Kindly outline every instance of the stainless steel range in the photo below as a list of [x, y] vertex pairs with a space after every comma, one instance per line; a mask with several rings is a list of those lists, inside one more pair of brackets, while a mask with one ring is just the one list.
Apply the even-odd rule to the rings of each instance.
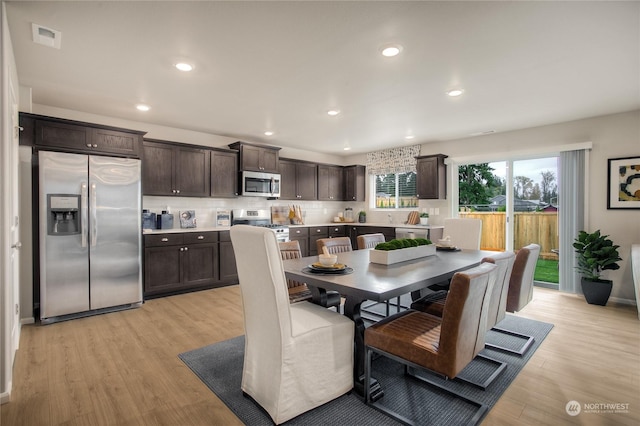
[[273, 224], [271, 220], [271, 214], [270, 210], [266, 210], [258, 209], [254, 210], [242, 209], [232, 209], [232, 225], [242, 224], [256, 226], [267, 227], [274, 231], [279, 242], [284, 242], [289, 241], [289, 229], [287, 225]]

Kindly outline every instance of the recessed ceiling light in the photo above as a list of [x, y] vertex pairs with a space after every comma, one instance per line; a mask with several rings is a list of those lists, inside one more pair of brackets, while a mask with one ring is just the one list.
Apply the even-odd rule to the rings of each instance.
[[393, 57], [398, 55], [402, 50], [402, 46], [397, 44], [392, 44], [394, 45], [388, 45], [384, 46], [381, 50], [382, 55], [386, 57]]
[[350, 149], [352, 148], [347, 146], [342, 149], [345, 151], [347, 151], [352, 150]]
[[412, 135], [409, 135], [405, 136], [405, 139], [407, 140], [411, 140], [415, 138], [416, 137]]
[[143, 104], [140, 104], [136, 105], [136, 107], [139, 111], [143, 111], [145, 112], [150, 110], [150, 107], [147, 105]]
[[456, 97], [462, 95], [464, 91], [463, 89], [453, 89], [446, 92], [448, 96], [452, 97]]
[[331, 116], [338, 116], [336, 115], [340, 114], [340, 110], [331, 110], [327, 111], [327, 114]]
[[265, 130], [264, 135], [269, 136], [271, 136], [275, 133], [271, 131], [266, 131]]
[[181, 63], [176, 63], [175, 66], [178, 70], [185, 72], [188, 72], [193, 70], [193, 65], [183, 62], [179, 62]]

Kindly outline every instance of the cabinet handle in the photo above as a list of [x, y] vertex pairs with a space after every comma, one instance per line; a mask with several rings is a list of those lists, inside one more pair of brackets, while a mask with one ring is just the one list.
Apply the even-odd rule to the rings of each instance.
[[204, 238], [204, 236], [202, 235], [200, 235], [198, 236], [197, 237], [198, 240], [203, 240]]
[[93, 148], [97, 148], [99, 146], [97, 144], [93, 144], [92, 146]]
[[179, 195], [180, 191], [181, 190], [176, 190], [176, 194], [177, 192]]
[[91, 148], [92, 144], [91, 146], [91, 143], [87, 143], [86, 146], [90, 148]]
[[176, 191], [175, 188], [174, 190], [173, 188], [172, 193], [174, 193], [175, 195]]
[[184, 251], [188, 251], [188, 249], [190, 248], [186, 247], [185, 246]]
[[317, 229], [316, 232], [319, 233], [322, 231], [319, 229]]
[[186, 249], [183, 247], [181, 247], [180, 250], [182, 252]]
[[169, 240], [169, 239], [165, 237], [166, 238], [162, 238], [161, 241], [164, 242], [168, 242]]

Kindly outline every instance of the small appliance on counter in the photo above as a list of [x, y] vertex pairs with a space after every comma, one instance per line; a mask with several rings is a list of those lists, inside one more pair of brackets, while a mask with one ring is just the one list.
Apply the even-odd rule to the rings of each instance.
[[157, 215], [157, 229], [172, 229], [173, 227], [173, 214], [169, 213], [165, 210], [159, 215]]
[[142, 213], [142, 226], [143, 230], [146, 229], [156, 229], [157, 224], [157, 220], [156, 216], [158, 216], [154, 213], [148, 211], [150, 210], [145, 209]]

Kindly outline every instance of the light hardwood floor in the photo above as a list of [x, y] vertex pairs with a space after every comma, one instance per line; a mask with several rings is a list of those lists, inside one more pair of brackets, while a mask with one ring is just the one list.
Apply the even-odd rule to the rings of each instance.
[[[242, 312], [239, 288], [234, 286], [147, 301], [141, 308], [44, 326], [24, 325], [14, 369], [12, 401], [1, 406], [1, 426], [80, 425], [234, 425], [241, 423], [232, 413], [176, 356], [180, 353], [243, 334]], [[526, 366], [484, 420], [483, 425], [640, 425], [640, 324], [635, 307], [610, 303], [607, 307], [590, 306], [581, 297], [535, 288], [533, 301], [518, 315], [555, 324], [554, 328]], [[564, 409], [570, 400], [592, 404], [616, 403], [628, 404], [628, 413], [583, 413], [571, 418]]]

